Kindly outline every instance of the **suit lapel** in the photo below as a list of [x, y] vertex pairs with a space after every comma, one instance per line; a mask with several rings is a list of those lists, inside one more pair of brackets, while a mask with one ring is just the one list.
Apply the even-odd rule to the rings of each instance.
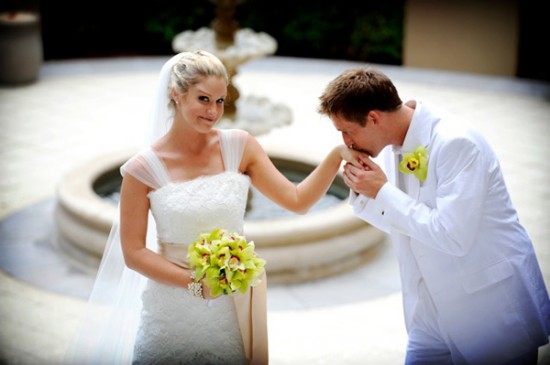
[[397, 187], [402, 190], [404, 190], [404, 185], [403, 187], [402, 182], [398, 168], [400, 161], [400, 150], [392, 146], [391, 150], [386, 153], [386, 166], [389, 167], [386, 172], [387, 172], [387, 176], [390, 182]]
[[393, 150], [394, 160], [394, 167], [393, 169], [394, 173], [394, 177], [393, 181], [396, 186], [407, 194], [414, 199], [418, 199], [420, 187], [420, 182], [413, 174], [407, 175], [400, 172], [398, 166], [402, 159], [402, 153], [397, 150]]
[[[433, 129], [438, 121], [440, 120], [440, 116], [434, 113], [419, 101], [416, 103], [415, 110], [412, 121], [404, 141], [402, 148], [404, 152], [413, 152], [417, 146], [423, 146], [427, 148], [429, 155], [430, 149], [430, 143]], [[405, 181], [406, 191], [409, 196], [415, 199], [418, 199], [420, 195], [420, 188], [422, 183], [412, 174], [405, 176]]]

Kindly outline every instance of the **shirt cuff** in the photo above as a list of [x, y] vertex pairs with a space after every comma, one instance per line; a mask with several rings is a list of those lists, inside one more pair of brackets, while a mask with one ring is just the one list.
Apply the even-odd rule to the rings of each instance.
[[350, 191], [350, 195], [349, 202], [355, 215], [381, 230], [388, 233], [387, 222], [384, 209], [381, 201], [376, 198], [376, 199], [369, 198], [361, 194]]
[[367, 203], [370, 199], [361, 194], [359, 194], [350, 189], [349, 197], [348, 201], [352, 208], [355, 214], [360, 214], [361, 211], [366, 207]]

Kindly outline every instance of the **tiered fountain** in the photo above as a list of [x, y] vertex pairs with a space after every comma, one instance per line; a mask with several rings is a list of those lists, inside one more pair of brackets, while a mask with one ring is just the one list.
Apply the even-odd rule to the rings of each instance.
[[228, 96], [223, 117], [219, 123], [219, 127], [230, 127], [248, 130], [251, 134], [256, 135], [267, 133], [273, 128], [283, 126], [291, 123], [292, 117], [290, 109], [284, 105], [273, 103], [265, 97], [251, 96], [243, 97], [233, 82], [239, 66], [253, 59], [275, 54], [277, 47], [277, 43], [275, 39], [264, 32], [256, 32], [249, 28], [239, 29], [239, 24], [234, 18], [236, 7], [244, 0], [211, 0], [216, 6], [216, 18], [211, 22], [210, 27], [203, 27], [197, 30], [186, 30], [176, 35], [173, 40], [172, 47], [176, 53], [199, 49], [205, 50], [217, 55], [227, 68], [231, 81], [228, 87]]

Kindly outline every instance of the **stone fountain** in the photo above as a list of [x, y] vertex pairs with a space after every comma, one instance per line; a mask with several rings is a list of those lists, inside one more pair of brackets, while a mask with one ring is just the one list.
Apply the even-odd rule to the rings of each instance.
[[[260, 212], [258, 220], [250, 218], [258, 211], [246, 211], [244, 233], [248, 239], [255, 242], [258, 253], [268, 261], [267, 269], [271, 284], [284, 283], [293, 283], [325, 277], [353, 269], [365, 263], [385, 237], [379, 230], [354, 217], [346, 201], [349, 190], [338, 175], [324, 200], [330, 202], [304, 215], [278, 215]], [[119, 167], [137, 151], [133, 150], [105, 154], [71, 171], [62, 179], [57, 190], [58, 203], [55, 211], [56, 231], [56, 242], [67, 258], [80, 267], [93, 273], [97, 270], [117, 209], [112, 197], [120, 186]], [[234, 77], [239, 65], [253, 58], [273, 54], [277, 43], [267, 34], [254, 32], [249, 29], [239, 29], [232, 16], [239, 0], [220, 0], [215, 2], [217, 6], [217, 17], [211, 24], [211, 28], [202, 28], [196, 31], [185, 31], [176, 36], [173, 43], [174, 50], [178, 52], [193, 49], [204, 49], [218, 55]], [[276, 127], [290, 123], [292, 117], [288, 107], [271, 103], [268, 99], [256, 97], [241, 98], [238, 89], [231, 84], [232, 102], [218, 127], [242, 128], [255, 135], [266, 133]], [[290, 180], [298, 182], [313, 170], [320, 160], [305, 157], [287, 148], [268, 146], [266, 151], [274, 163]], [[252, 190], [250, 200], [255, 199], [259, 193]], [[264, 209], [262, 202], [258, 209]]]
[[[372, 256], [385, 237], [382, 232], [353, 216], [347, 201], [348, 189], [339, 175], [328, 192], [331, 197], [327, 203], [305, 215], [289, 215], [270, 218], [245, 219], [244, 232], [247, 238], [255, 242], [258, 253], [269, 262], [267, 268], [270, 284], [293, 283], [327, 277], [353, 269], [365, 264]], [[116, 194], [120, 181], [119, 167], [136, 151], [131, 150], [101, 155], [85, 164], [74, 169], [64, 176], [57, 189], [57, 204], [55, 212], [56, 234], [55, 242], [68, 259], [80, 268], [93, 273], [97, 270], [117, 209], [112, 200], [104, 197], [110, 192]], [[290, 179], [295, 176], [298, 180], [311, 172], [320, 161], [299, 159], [290, 149], [271, 147], [265, 149], [276, 166]], [[269, 212], [259, 216], [270, 216]]]

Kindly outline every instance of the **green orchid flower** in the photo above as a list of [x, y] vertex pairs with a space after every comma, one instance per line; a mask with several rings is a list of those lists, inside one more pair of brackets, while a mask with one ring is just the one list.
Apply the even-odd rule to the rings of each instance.
[[217, 297], [223, 294], [231, 294], [232, 290], [229, 284], [228, 279], [223, 270], [219, 270], [216, 268], [212, 267], [206, 270], [206, 275], [204, 279], [205, 284], [210, 288], [210, 295], [213, 297]]
[[425, 181], [427, 177], [428, 168], [428, 156], [427, 149], [423, 146], [419, 146], [411, 153], [405, 153], [402, 160], [399, 165], [399, 171], [405, 174], [412, 174], [421, 181]]
[[230, 248], [220, 243], [218, 243], [213, 245], [213, 253], [215, 265], [221, 268], [226, 268], [227, 264], [231, 257]]
[[195, 277], [198, 282], [205, 275], [205, 271], [211, 266], [213, 257], [211, 247], [202, 243], [201, 240], [190, 245], [189, 250], [188, 257], [189, 263], [191, 267], [195, 267]]
[[266, 260], [256, 257], [254, 259], [250, 260], [245, 263], [245, 269], [243, 272], [245, 279], [253, 286], [257, 285], [261, 281], [259, 278], [265, 270]]

